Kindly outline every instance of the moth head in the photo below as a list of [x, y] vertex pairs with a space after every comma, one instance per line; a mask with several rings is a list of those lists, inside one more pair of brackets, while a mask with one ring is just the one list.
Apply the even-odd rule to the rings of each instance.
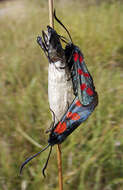
[[48, 143], [50, 143], [52, 145], [57, 144], [57, 136], [59, 136], [55, 133], [50, 132], [52, 133], [49, 135]]

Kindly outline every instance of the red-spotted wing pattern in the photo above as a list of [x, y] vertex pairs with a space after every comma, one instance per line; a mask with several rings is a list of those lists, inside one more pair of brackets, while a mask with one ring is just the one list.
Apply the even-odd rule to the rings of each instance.
[[77, 81], [78, 95], [79, 99], [82, 103], [84, 105], [89, 105], [92, 101], [94, 97], [96, 92], [95, 93], [95, 88], [93, 82], [93, 80], [88, 70], [84, 61], [84, 58], [79, 49], [80, 48], [75, 47], [75, 50], [73, 56], [74, 62], [77, 72], [77, 79], [78, 83]]
[[96, 93], [95, 91], [95, 87], [94, 86], [92, 77], [89, 72], [85, 63], [83, 55], [78, 47], [72, 44], [68, 44], [70, 45], [67, 45], [65, 51], [66, 49], [66, 58], [68, 62], [68, 65], [71, 72], [71, 76], [73, 84], [73, 88], [75, 96], [78, 96], [81, 103], [86, 106], [87, 105], [89, 105], [92, 101]]
[[82, 123], [89, 117], [94, 110], [98, 102], [98, 100], [97, 96], [95, 96], [92, 103], [91, 104], [87, 106], [83, 106], [80, 101], [78, 97], [76, 97], [61, 120], [55, 127], [51, 132], [49, 139], [49, 141], [48, 141], [51, 145], [58, 144], [62, 143], [66, 138], [68, 136]]

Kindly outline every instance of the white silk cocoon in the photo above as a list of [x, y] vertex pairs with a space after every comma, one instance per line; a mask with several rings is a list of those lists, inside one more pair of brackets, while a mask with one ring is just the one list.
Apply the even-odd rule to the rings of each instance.
[[72, 101], [73, 99], [73, 93], [72, 82], [70, 78], [70, 74], [67, 69], [68, 68], [62, 69], [58, 68], [65, 66], [59, 61], [57, 61], [57, 62], [49, 64], [48, 77], [48, 92], [49, 102], [51, 110], [55, 113], [55, 123], [57, 123], [65, 113], [67, 111], [68, 107]]

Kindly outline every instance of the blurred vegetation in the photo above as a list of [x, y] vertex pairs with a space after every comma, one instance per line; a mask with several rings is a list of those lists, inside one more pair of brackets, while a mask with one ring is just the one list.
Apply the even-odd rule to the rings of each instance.
[[[48, 83], [47, 85], [48, 62], [41, 50], [36, 42], [36, 38], [46, 26], [49, 22], [48, 17], [48, 3], [44, 1], [35, 0], [17, 1], [4, 2], [0, 4], [0, 150], [0, 190], [46, 190], [51, 189], [58, 190], [58, 177], [57, 170], [56, 149], [54, 146], [47, 170], [47, 177], [44, 181], [41, 171], [47, 157], [48, 151], [43, 153], [26, 166], [21, 177], [19, 175], [19, 167], [24, 160], [38, 151], [47, 144], [48, 137], [45, 133], [45, 129], [50, 125], [51, 119], [48, 102], [47, 91]], [[71, 135], [62, 145], [64, 190], [123, 190], [123, 133], [122, 118], [123, 108], [121, 102], [123, 97], [122, 92], [121, 80], [123, 67], [123, 43], [122, 39], [123, 33], [123, 5], [119, 2], [94, 4], [88, 6], [79, 0], [75, 2], [59, 1], [56, 2], [57, 15], [67, 27], [70, 31], [74, 42], [82, 49], [89, 69], [93, 76], [96, 88], [99, 95], [99, 104], [92, 116]], [[66, 36], [64, 30], [56, 23], [57, 31]]]

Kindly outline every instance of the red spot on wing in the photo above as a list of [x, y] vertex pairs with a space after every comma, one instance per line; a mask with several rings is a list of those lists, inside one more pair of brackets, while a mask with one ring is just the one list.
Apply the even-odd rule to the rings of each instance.
[[78, 99], [75, 104], [77, 105], [75, 106], [81, 107], [79, 106], [83, 106], [82, 105]]
[[77, 71], [79, 75], [84, 75], [85, 77], [89, 77], [89, 74], [87, 73], [85, 73], [81, 70], [83, 69], [78, 69]]
[[93, 90], [92, 92], [91, 88], [88, 88], [86, 91], [88, 95], [92, 96], [93, 94]]
[[77, 61], [79, 57], [78, 53], [74, 53], [74, 61], [76, 62]]
[[67, 128], [66, 122], [61, 123], [60, 121], [59, 123], [54, 131], [55, 132], [59, 134], [63, 133]]
[[82, 91], [83, 90], [86, 88], [86, 84], [84, 82], [83, 85], [82, 83], [80, 87]]
[[79, 70], [77, 71], [79, 75], [80, 75], [84, 74], [82, 70], [81, 69], [77, 69]]
[[73, 113], [71, 117], [71, 120], [79, 120], [80, 118], [80, 117], [78, 113]]
[[72, 112], [68, 112], [66, 116], [67, 118], [71, 118], [72, 114]]
[[89, 74], [88, 73], [84, 73], [85, 78], [86, 77], [89, 77]]
[[80, 55], [79, 59], [80, 63], [83, 61], [83, 57]]
[[80, 117], [78, 113], [76, 113], [68, 112], [66, 116], [66, 117], [71, 119], [72, 120], [76, 120], [80, 119]]

